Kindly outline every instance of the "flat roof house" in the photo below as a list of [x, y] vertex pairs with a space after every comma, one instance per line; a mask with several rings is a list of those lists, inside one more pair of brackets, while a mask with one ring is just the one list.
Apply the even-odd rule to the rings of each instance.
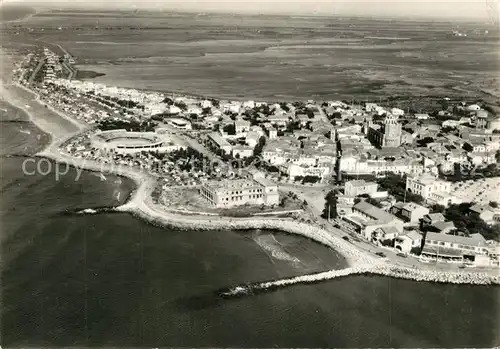
[[454, 235], [443, 234], [439, 233], [427, 232], [425, 237], [424, 244], [422, 251], [422, 255], [426, 256], [435, 257], [438, 259], [442, 259], [459, 261], [466, 260], [475, 261], [477, 255], [486, 255], [488, 252], [488, 247], [484, 238], [481, 234], [474, 234], [469, 237]]

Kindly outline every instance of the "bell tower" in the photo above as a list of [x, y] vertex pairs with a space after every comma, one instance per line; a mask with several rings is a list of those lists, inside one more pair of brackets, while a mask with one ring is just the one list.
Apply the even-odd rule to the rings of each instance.
[[398, 120], [397, 116], [392, 115], [388, 115], [385, 120], [384, 125], [384, 137], [382, 147], [398, 147], [401, 145], [401, 141], [402, 127]]

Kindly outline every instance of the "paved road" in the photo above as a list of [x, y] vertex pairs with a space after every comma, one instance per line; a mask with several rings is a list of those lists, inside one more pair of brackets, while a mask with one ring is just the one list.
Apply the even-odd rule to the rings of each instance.
[[31, 85], [32, 85], [33, 82], [36, 75], [46, 61], [46, 58], [44, 58], [40, 60], [35, 69], [31, 75], [28, 80], [28, 84]]
[[72, 80], [76, 74], [76, 73], [75, 69], [70, 66], [65, 63], [67, 62], [62, 62], [63, 67], [70, 72], [67, 78], [68, 80]]
[[321, 120], [327, 123], [331, 123], [330, 122], [324, 111], [323, 107], [321, 105], [317, 105], [319, 111], [321, 115]]

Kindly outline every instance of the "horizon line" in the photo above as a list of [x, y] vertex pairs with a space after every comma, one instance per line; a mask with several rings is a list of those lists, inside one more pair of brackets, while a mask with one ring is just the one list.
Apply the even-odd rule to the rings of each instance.
[[243, 11], [230, 11], [222, 9], [211, 9], [201, 10], [187, 8], [163, 7], [138, 7], [133, 5], [118, 7], [111, 7], [104, 5], [98, 5], [91, 8], [86, 8], [79, 4], [67, 5], [61, 8], [54, 5], [25, 2], [22, 3], [14, 1], [15, 2], [4, 2], [0, 3], [0, 8], [7, 6], [11, 6], [30, 7], [36, 10], [37, 14], [41, 12], [51, 11], [60, 12], [71, 10], [84, 11], [126, 12], [145, 11], [149, 12], [168, 13], [207, 15], [216, 14], [238, 16], [247, 16], [292, 17], [316, 18], [320, 17], [325, 18], [361, 18], [375, 20], [387, 20], [424, 21], [431, 21], [452, 22], [456, 21], [473, 23], [494, 24], [490, 22], [486, 22], [482, 19], [477, 17], [458, 16], [450, 17], [444, 17], [437, 15], [409, 15], [403, 14], [399, 15], [395, 14], [389, 15], [376, 15], [348, 13], [343, 14], [339, 13], [332, 13], [327, 11], [321, 12], [307, 12], [303, 13], [299, 12], [262, 12], [253, 10]]

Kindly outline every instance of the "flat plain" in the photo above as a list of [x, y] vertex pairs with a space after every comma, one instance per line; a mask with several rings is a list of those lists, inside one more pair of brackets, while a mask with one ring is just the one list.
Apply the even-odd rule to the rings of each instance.
[[[154, 12], [76, 12], [54, 11], [50, 13], [36, 14], [21, 22], [23, 27], [35, 28], [33, 32], [10, 36], [4, 46], [18, 48], [26, 44], [60, 45], [76, 57], [79, 68], [106, 74], [93, 81], [128, 87], [204, 95], [223, 98], [269, 100], [315, 99], [378, 99], [398, 95], [421, 96], [475, 96], [491, 101], [498, 101], [500, 81], [498, 76], [500, 47], [498, 31], [488, 24], [435, 22], [382, 20], [355, 18], [217, 15]], [[455, 37], [450, 34], [457, 28], [461, 31], [468, 33], [468, 37]]]

